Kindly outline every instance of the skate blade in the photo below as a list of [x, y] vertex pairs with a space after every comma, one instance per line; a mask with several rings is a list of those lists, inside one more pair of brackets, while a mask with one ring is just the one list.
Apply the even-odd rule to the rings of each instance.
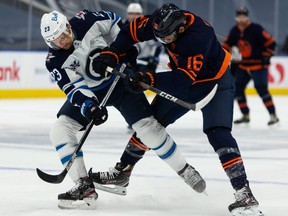
[[271, 124], [268, 124], [268, 127], [271, 128], [276, 128], [280, 127], [280, 122], [279, 121]]
[[240, 207], [235, 209], [231, 212], [233, 216], [264, 216], [264, 214], [260, 211], [258, 206], [251, 206], [249, 207]]
[[58, 207], [61, 209], [68, 210], [75, 209], [88, 210], [92, 210], [96, 209], [97, 205], [96, 204], [96, 200], [98, 199], [90, 198], [85, 198], [82, 200], [75, 201], [69, 200], [59, 200]]
[[111, 193], [124, 196], [127, 194], [126, 189], [126, 187], [124, 187], [116, 185], [108, 185], [110, 186], [100, 184], [93, 182], [94, 185], [96, 189]]

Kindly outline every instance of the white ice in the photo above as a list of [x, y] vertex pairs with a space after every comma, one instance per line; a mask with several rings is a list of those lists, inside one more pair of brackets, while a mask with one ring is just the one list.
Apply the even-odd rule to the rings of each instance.
[[[167, 216], [177, 215], [204, 216], [230, 216], [227, 206], [233, 202], [233, 191], [217, 157], [202, 131], [202, 119], [201, 112], [191, 112], [169, 127], [168, 131], [178, 144], [187, 159], [187, 161], [197, 168], [206, 179], [208, 196], [196, 193], [184, 183], [168, 165], [163, 162], [151, 151], [138, 163], [131, 178], [127, 196], [119, 196], [99, 191], [98, 206], [96, 210], [89, 211], [81, 210], [60, 210], [57, 206], [57, 195], [69, 189], [74, 185], [68, 176], [61, 184], [55, 185], [44, 182], [38, 177], [35, 171], [37, 167], [52, 174], [59, 174], [63, 169], [56, 152], [50, 143], [48, 135], [50, 126], [55, 120], [56, 113], [64, 101], [64, 99], [6, 100], [0, 100], [0, 216], [67, 216], [86, 215], [109, 216], [113, 215], [134, 216], [148, 215]], [[249, 126], [239, 127], [234, 126], [233, 133], [239, 144], [252, 190], [266, 216], [283, 216], [288, 214], [288, 97], [273, 97], [281, 123], [275, 127], [267, 127], [268, 114], [258, 96], [248, 97], [251, 110], [251, 122]], [[109, 108], [109, 120], [102, 126], [94, 127], [83, 147], [87, 169], [91, 167], [95, 170], [106, 170], [117, 162], [130, 136], [126, 129], [126, 123], [117, 111], [113, 108]], [[241, 117], [238, 109], [235, 105], [235, 118]]]

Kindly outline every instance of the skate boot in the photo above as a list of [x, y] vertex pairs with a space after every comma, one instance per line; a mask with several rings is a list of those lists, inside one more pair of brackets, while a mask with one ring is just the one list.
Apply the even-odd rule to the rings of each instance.
[[124, 165], [120, 162], [115, 165], [115, 167], [109, 169], [109, 171], [92, 173], [92, 168], [90, 169], [89, 174], [89, 175], [93, 182], [95, 187], [100, 190], [101, 190], [108, 192], [113, 193], [120, 195], [126, 195], [126, 188], [129, 184], [129, 179], [134, 166], [128, 165]]
[[269, 126], [273, 125], [279, 122], [279, 120], [277, 116], [275, 115], [277, 114], [270, 114], [270, 119], [268, 123], [268, 127]]
[[249, 114], [245, 114], [242, 116], [243, 117], [239, 119], [234, 121], [234, 124], [249, 123], [250, 121], [250, 119]]
[[195, 170], [196, 169], [187, 163], [184, 168], [180, 171], [178, 173], [179, 176], [190, 186], [197, 192], [200, 193], [204, 192], [206, 188], [206, 183], [202, 177], [201, 178], [200, 174]]
[[75, 186], [65, 193], [59, 194], [58, 197], [59, 202], [57, 206], [61, 209], [95, 209], [96, 205], [96, 201], [98, 197], [98, 195], [95, 190], [94, 186], [91, 179], [86, 177], [87, 178], [80, 178], [77, 182]]
[[259, 209], [259, 204], [258, 202], [253, 195], [250, 188], [248, 184], [247, 183], [244, 187], [239, 190], [238, 189], [235, 193], [235, 197], [236, 201], [230, 205], [229, 206], [228, 208], [230, 212], [231, 212], [233, 216], [264, 216], [264, 215]]

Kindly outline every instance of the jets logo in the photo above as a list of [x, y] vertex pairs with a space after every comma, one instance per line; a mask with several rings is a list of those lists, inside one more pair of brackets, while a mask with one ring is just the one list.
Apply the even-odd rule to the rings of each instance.
[[85, 12], [81, 11], [79, 12], [74, 16], [77, 17], [79, 19], [81, 19], [85, 20]]
[[70, 69], [74, 70], [80, 66], [80, 62], [78, 60], [74, 60], [69, 66], [69, 70]]

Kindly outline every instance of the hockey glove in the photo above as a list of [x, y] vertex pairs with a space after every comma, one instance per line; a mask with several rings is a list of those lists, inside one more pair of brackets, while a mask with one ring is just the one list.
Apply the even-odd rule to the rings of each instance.
[[138, 55], [138, 51], [136, 47], [134, 46], [133, 46], [127, 51], [126, 52], [126, 53], [118, 55], [120, 56], [120, 61], [122, 62], [126, 62], [130, 67], [134, 67], [135, 66], [137, 62], [136, 61]]
[[81, 113], [89, 122], [93, 120], [94, 120], [94, 124], [97, 125], [103, 124], [108, 118], [108, 113], [106, 108], [105, 107], [101, 108], [96, 104], [96, 101], [91, 100], [87, 100], [82, 104], [81, 109]]
[[97, 73], [100, 74], [101, 77], [105, 78], [111, 75], [110, 73], [106, 71], [106, 69], [108, 66], [113, 68], [117, 67], [116, 66], [119, 62], [119, 57], [115, 48], [111, 47], [112, 48], [106, 47], [101, 51], [99, 56], [93, 59], [92, 66], [93, 70]]
[[154, 86], [154, 73], [148, 72], [137, 72], [135, 73], [131, 73], [127, 74], [124, 81], [126, 89], [131, 92], [134, 93], [140, 93], [146, 90], [138, 84], [138, 82], [142, 82], [147, 84], [151, 86]]

